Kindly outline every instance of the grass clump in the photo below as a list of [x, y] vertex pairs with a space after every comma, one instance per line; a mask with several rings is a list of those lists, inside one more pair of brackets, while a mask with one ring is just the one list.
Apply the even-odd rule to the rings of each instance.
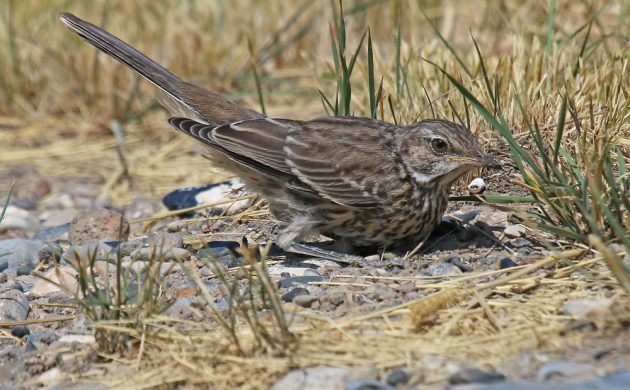
[[[604, 86], [607, 104], [597, 109], [592, 103], [592, 94], [604, 92], [591, 90], [596, 86], [583, 84], [581, 68], [587, 61], [588, 39], [594, 19], [592, 18], [571, 35], [575, 39], [580, 31], [585, 30], [580, 49], [566, 78], [547, 84], [547, 88], [556, 88], [550, 93], [561, 97], [555, 126], [542, 129], [520, 92], [525, 86], [513, 81], [509, 99], [498, 94], [500, 77], [490, 78], [483, 57], [476, 41], [472, 38], [478, 57], [478, 77], [461, 61], [457, 60], [471, 79], [480, 78], [488, 101], [486, 105], [453, 73], [430, 61], [448, 79], [467, 101], [499, 134], [507, 143], [513, 160], [523, 180], [516, 183], [530, 192], [532, 208], [514, 211], [528, 224], [561, 238], [594, 246], [602, 255], [622, 286], [630, 292], [630, 267], [607, 245], [620, 244], [630, 253], [630, 215], [628, 159], [619, 141], [627, 132], [627, 114], [630, 109], [630, 97], [624, 85], [627, 81], [627, 75], [618, 77], [612, 85]], [[516, 105], [530, 138], [525, 143], [516, 139], [505, 113], [509, 110], [502, 106], [506, 100]], [[547, 46], [552, 45], [553, 31], [548, 31]], [[505, 195], [501, 201], [522, 201]], [[548, 62], [554, 50], [549, 49], [545, 51]], [[585, 100], [591, 102], [578, 108], [577, 102]], [[549, 17], [553, 17], [553, 0]], [[547, 80], [553, 80], [552, 75], [547, 75]]]
[[196, 269], [194, 261], [188, 271], [189, 277], [195, 281], [207, 306], [210, 310], [212, 320], [216, 321], [239, 355], [245, 356], [266, 351], [284, 354], [295, 347], [296, 338], [289, 329], [289, 325], [276, 287], [267, 270], [266, 258], [271, 247], [270, 243], [261, 250], [257, 248], [250, 248], [245, 237], [238, 251], [245, 261], [245, 265], [229, 272], [225, 268], [217, 259], [210, 259], [209, 264], [212, 270], [226, 307], [220, 309], [198, 274], [192, 270]]
[[69, 295], [75, 297], [78, 305], [94, 330], [99, 349], [106, 353], [123, 352], [129, 347], [128, 343], [131, 339], [127, 333], [126, 329], [141, 329], [145, 320], [163, 313], [172, 304], [173, 300], [166, 291], [161, 274], [164, 264], [164, 254], [156, 249], [151, 252], [147, 260], [134, 260], [124, 265], [122, 253], [118, 251], [113, 261], [98, 256], [98, 248], [95, 248], [83, 256], [74, 251], [72, 260], [68, 259], [68, 262], [76, 272], [76, 284], [70, 282], [59, 268], [55, 269], [56, 281], [41, 274], [35, 275], [57, 286]]

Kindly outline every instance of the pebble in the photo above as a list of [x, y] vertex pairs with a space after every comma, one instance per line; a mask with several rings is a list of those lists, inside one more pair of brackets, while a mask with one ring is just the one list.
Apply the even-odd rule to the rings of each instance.
[[394, 388], [387, 384], [380, 382], [376, 380], [370, 380], [352, 379], [347, 382], [345, 386], [345, 390], [394, 390]]
[[290, 290], [282, 295], [281, 298], [284, 302], [293, 302], [296, 297], [305, 295], [309, 295], [309, 291], [305, 288], [301, 287], [297, 287]]
[[38, 277], [29, 293], [29, 294], [35, 297], [43, 297], [55, 293], [60, 292], [70, 296], [75, 296], [78, 291], [78, 283], [76, 279], [77, 272], [71, 266], [60, 266], [58, 267], [51, 268], [42, 275], [53, 282], [53, 283]]
[[81, 344], [92, 344], [96, 342], [95, 336], [91, 335], [73, 334], [69, 334], [60, 337], [56, 342], [60, 343], [75, 344], [73, 343]]
[[[136, 274], [140, 274], [144, 271], [149, 267], [150, 262], [146, 261], [142, 261], [133, 260], [129, 257], [125, 257], [122, 262], [122, 266], [128, 269], [132, 269]], [[163, 262], [160, 266], [159, 274], [163, 277], [168, 275], [178, 270], [180, 265], [176, 262]], [[154, 263], [152, 267], [156, 267], [156, 263]]]
[[318, 299], [316, 296], [310, 295], [298, 295], [291, 301], [295, 304], [302, 307], [306, 308], [310, 308]]
[[510, 258], [503, 258], [499, 260], [498, 264], [498, 268], [501, 269], [505, 269], [515, 267], [519, 265], [519, 264], [514, 261]]
[[509, 238], [516, 238], [523, 237], [526, 235], [527, 231], [525, 227], [521, 224], [513, 224], [515, 225], [510, 225], [505, 228], [504, 231], [505, 236]]
[[0, 270], [6, 273], [15, 275], [17, 272], [17, 268], [21, 265], [31, 265], [35, 266], [39, 260], [39, 255], [41, 250], [46, 247], [45, 243], [37, 240], [19, 239], [0, 240]]
[[566, 301], [563, 307], [563, 311], [565, 315], [581, 319], [594, 318], [601, 318], [607, 313], [608, 313], [613, 303], [612, 299], [607, 299], [581, 299]]
[[523, 238], [515, 238], [517, 239], [512, 239], [510, 242], [512, 246], [518, 248], [525, 247], [530, 245], [530, 243], [527, 239]]
[[10, 230], [18, 230], [26, 232], [34, 232], [37, 227], [38, 221], [30, 212], [26, 210], [10, 204], [6, 209], [3, 219], [0, 222], [0, 232], [4, 232]]
[[393, 371], [389, 373], [386, 379], [386, 383], [391, 386], [403, 385], [409, 382], [410, 377], [409, 376], [404, 370], [400, 369], [394, 369]]
[[20, 325], [11, 328], [11, 335], [18, 338], [22, 338], [29, 335], [30, 331], [28, 327], [24, 325]]
[[69, 225], [78, 214], [79, 210], [71, 208], [69, 209], [57, 210], [43, 211], [39, 216], [41, 223], [41, 228], [48, 228], [57, 227], [63, 225]]
[[70, 223], [61, 225], [42, 229], [38, 231], [34, 237], [35, 240], [48, 241], [46, 242], [69, 241], [69, 231]]
[[80, 211], [71, 222], [69, 230], [69, 241], [74, 245], [82, 245], [107, 241], [127, 240], [129, 233], [129, 224], [121, 213], [111, 210], [103, 208], [94, 208]]
[[0, 322], [9, 321], [22, 321], [26, 319], [30, 310], [28, 299], [24, 293], [15, 289], [9, 289], [0, 292]]
[[330, 270], [339, 268], [341, 266], [337, 263], [329, 260], [313, 258], [308, 258], [300, 260], [284, 262], [280, 264], [276, 264], [269, 266], [268, 271], [270, 275], [280, 275], [283, 273], [287, 273], [292, 276], [316, 276], [309, 272], [323, 267]]
[[114, 248], [106, 243], [102, 242], [100, 243], [96, 243], [83, 245], [71, 246], [67, 248], [63, 255], [63, 260], [71, 264], [76, 264], [77, 258], [84, 264], [88, 264], [89, 260], [94, 257], [98, 260], [105, 260], [109, 258], [111, 254], [115, 254]]
[[33, 211], [37, 209], [37, 202], [34, 201], [30, 199], [20, 198], [12, 198], [10, 201], [10, 205], [26, 210]]
[[468, 189], [471, 194], [479, 194], [483, 193], [486, 189], [487, 187], [485, 182], [483, 178], [477, 177], [470, 182], [468, 186]]
[[204, 259], [212, 261], [217, 261], [229, 268], [237, 267], [243, 264], [244, 260], [242, 257], [235, 255], [235, 250], [240, 247], [240, 243], [233, 241], [214, 241], [208, 243], [197, 252], [197, 257], [200, 259]]
[[147, 248], [143, 248], [137, 249], [130, 253], [130, 257], [135, 260], [142, 260], [146, 261], [152, 258], [155, 260], [174, 261], [185, 261], [191, 258], [191, 253], [184, 249], [180, 248], [171, 248], [166, 250], [162, 250], [155, 247], [151, 247]]
[[167, 231], [173, 233], [182, 231], [186, 227], [187, 223], [184, 221], [178, 220], [177, 220], [170, 222], [167, 226]]
[[183, 239], [184, 235], [181, 233], [157, 232], [159, 233], [151, 235], [145, 238], [145, 246], [152, 248], [151, 247], [168, 249], [173, 248], [183, 248], [184, 244]]
[[630, 372], [615, 374], [604, 377], [584, 380], [572, 380], [564, 383], [556, 382], [551, 383], [547, 382], [497, 382], [489, 384], [472, 384], [461, 387], [451, 387], [452, 390], [462, 389], [469, 390], [626, 390], [630, 389]]
[[52, 194], [44, 199], [40, 202], [43, 209], [49, 210], [60, 209], [70, 209], [74, 207], [75, 203], [70, 195], [66, 193], [59, 193], [55, 194]]
[[593, 377], [595, 369], [593, 365], [577, 363], [566, 361], [555, 361], [542, 366], [539, 370], [537, 376], [538, 380], [545, 381], [559, 377], [575, 379], [584, 379]]
[[16, 273], [18, 277], [19, 276], [30, 275], [31, 273], [35, 268], [36, 267], [32, 264], [21, 264], [23, 265], [19, 265], [16, 269]]
[[311, 282], [318, 282], [323, 281], [323, 277], [319, 276], [295, 276], [286, 278], [280, 280], [279, 285], [282, 288], [289, 288], [295, 286], [304, 286]]
[[475, 368], [467, 368], [459, 371], [449, 376], [448, 381], [451, 384], [455, 385], [459, 384], [478, 383], [491, 383], [496, 382], [505, 381], [505, 375], [494, 371], [485, 371]]
[[426, 271], [433, 277], [442, 276], [453, 276], [460, 275], [463, 273], [461, 269], [454, 265], [446, 262], [441, 262], [443, 263], [433, 264], [428, 267]]
[[272, 386], [272, 390], [310, 390], [333, 389], [342, 389], [345, 387], [346, 377], [352, 369], [344, 367], [316, 366], [303, 369], [292, 370]]

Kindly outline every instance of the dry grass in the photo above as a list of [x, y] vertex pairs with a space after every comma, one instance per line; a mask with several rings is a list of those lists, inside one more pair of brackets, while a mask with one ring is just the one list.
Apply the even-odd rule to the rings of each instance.
[[[0, 5], [0, 184], [6, 193], [13, 175], [26, 165], [34, 167], [33, 174], [22, 174], [15, 187], [18, 197], [23, 183], [35, 177], [98, 178], [102, 197], [124, 206], [137, 196], [158, 197], [175, 188], [219, 179], [223, 174], [209, 169], [206, 161], [196, 156], [194, 143], [167, 129], [165, 112], [155, 109], [155, 91], [115, 62], [95, 55], [95, 50], [68, 33], [56, 19], [61, 7], [107, 28], [184, 77], [258, 107], [258, 99], [247, 40], [251, 40], [267, 111], [271, 116], [305, 118], [324, 115], [317, 89], [333, 95], [335, 83], [330, 53], [329, 22], [334, 19], [329, 2], [269, 0], [162, 2], [94, 1], [5, 2]], [[456, 111], [495, 153], [505, 153], [501, 141], [479, 114], [470, 108], [445, 75], [421, 58], [429, 59], [453, 74], [483, 103], [492, 106], [469, 30], [481, 48], [494, 93], [517, 140], [534, 151], [516, 95], [520, 95], [528, 119], [537, 121], [545, 137], [552, 140], [564, 94], [569, 96], [575, 114], [593, 125], [582, 128], [593, 140], [601, 123], [615, 130], [613, 145], [627, 153], [630, 142], [628, 71], [630, 6], [622, 0], [610, 2], [603, 10], [587, 1], [556, 1], [552, 30], [547, 27], [549, 3], [542, 1], [403, 1], [346, 1], [349, 49], [356, 46], [367, 25], [371, 30], [377, 78], [383, 77], [384, 104], [379, 109], [379, 117], [404, 123], [428, 117], [453, 118]], [[587, 251], [580, 256], [570, 251], [562, 263], [556, 258], [540, 259], [515, 278], [504, 277], [491, 286], [481, 284], [489, 275], [471, 275], [423, 284], [429, 298], [394, 308], [380, 307], [367, 317], [348, 312], [342, 319], [296, 308], [290, 331], [298, 337], [297, 348], [290, 354], [238, 353], [215, 325], [158, 318], [146, 319], [141, 327], [120, 323], [102, 324], [142, 341], [143, 347], [132, 355], [106, 356], [112, 360], [103, 373], [69, 378], [107, 382], [114, 387], [137, 388], [176, 384], [263, 388], [292, 368], [321, 364], [354, 366], [373, 365], [381, 371], [433, 359], [473, 361], [480, 367], [494, 367], [521, 352], [551, 352], [580, 345], [584, 332], [566, 332], [571, 320], [562, 314], [562, 305], [568, 299], [609, 297], [620, 307], [628, 308], [628, 299], [597, 254]], [[353, 76], [356, 80], [351, 108], [357, 115], [369, 113], [366, 61], [358, 61]], [[590, 16], [596, 15], [578, 76], [570, 77]], [[427, 21], [421, 8], [471, 72], [467, 74]], [[115, 118], [124, 126], [124, 145], [117, 144], [111, 130]], [[601, 320], [600, 333], [614, 328], [624, 311]], [[426, 383], [443, 380], [447, 373], [438, 369], [426, 373]], [[570, 125], [563, 136], [568, 145], [575, 145], [578, 131]], [[239, 337], [242, 345], [253, 343], [256, 336], [244, 329]], [[127, 180], [117, 150], [122, 150], [132, 180]], [[590, 272], [575, 276], [576, 263]], [[354, 283], [351, 276], [330, 282]], [[400, 46], [396, 44], [397, 25], [401, 32]], [[93, 351], [73, 355], [78, 360]], [[590, 288], [594, 282], [603, 289]]]

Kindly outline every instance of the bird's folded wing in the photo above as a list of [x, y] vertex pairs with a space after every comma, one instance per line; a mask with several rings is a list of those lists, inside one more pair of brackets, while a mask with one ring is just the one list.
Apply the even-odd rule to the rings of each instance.
[[217, 127], [201, 124], [187, 118], [172, 118], [168, 121], [176, 128], [220, 151], [233, 160], [254, 170], [263, 175], [282, 180], [288, 189], [308, 195], [316, 195], [342, 205], [353, 207], [372, 207], [382, 204], [382, 192], [388, 190], [389, 183], [383, 184], [382, 175], [394, 173], [398, 169], [387, 142], [388, 124], [382, 122], [359, 118], [331, 118], [305, 122], [269, 118], [243, 121]]
[[[391, 125], [384, 122], [363, 118], [326, 118], [303, 123], [302, 130], [290, 132], [287, 138], [285, 149], [287, 163], [299, 181], [305, 184], [324, 198], [339, 204], [354, 207], [374, 207], [382, 204], [387, 197], [387, 192], [400, 185], [398, 178], [398, 167], [390, 140]], [[394, 180], [383, 180], [388, 177]]]

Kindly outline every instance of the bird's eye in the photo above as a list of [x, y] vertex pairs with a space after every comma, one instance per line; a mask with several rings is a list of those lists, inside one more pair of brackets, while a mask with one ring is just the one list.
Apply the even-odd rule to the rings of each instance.
[[439, 138], [435, 138], [431, 139], [431, 146], [434, 151], [439, 154], [444, 153], [448, 150], [448, 144], [443, 139]]

